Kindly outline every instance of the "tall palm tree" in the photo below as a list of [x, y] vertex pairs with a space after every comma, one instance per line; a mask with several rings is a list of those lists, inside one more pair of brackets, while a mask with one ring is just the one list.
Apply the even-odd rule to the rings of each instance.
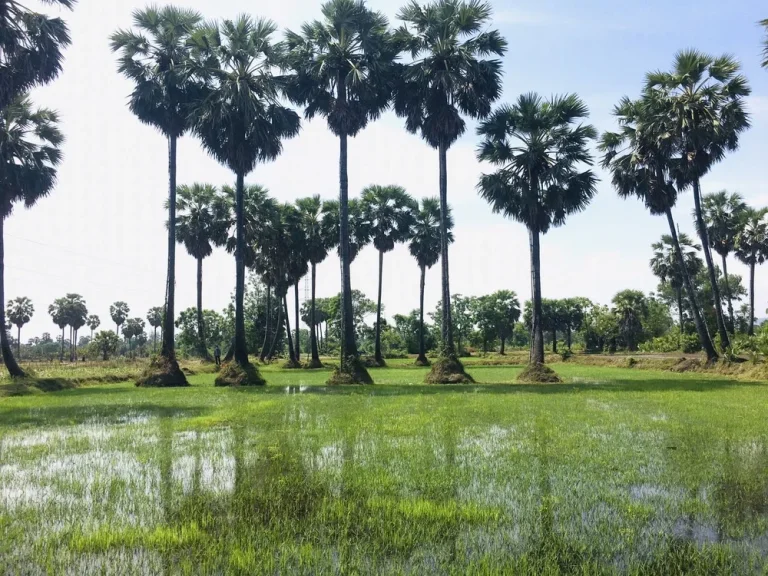
[[63, 363], [64, 355], [65, 329], [69, 324], [68, 302], [67, 298], [57, 298], [48, 308], [48, 312], [51, 316], [53, 321], [62, 331], [61, 338], [60, 356], [59, 360]]
[[585, 209], [596, 192], [597, 179], [591, 170], [581, 170], [581, 165], [592, 165], [592, 158], [587, 145], [598, 136], [593, 126], [579, 123], [589, 115], [586, 105], [575, 95], [557, 96], [545, 101], [535, 93], [521, 95], [515, 104], [503, 106], [479, 125], [478, 134], [484, 137], [478, 151], [478, 159], [500, 166], [497, 172], [481, 176], [478, 188], [481, 196], [491, 204], [494, 212], [499, 212], [524, 224], [529, 229], [531, 261], [532, 293], [532, 342], [530, 358], [530, 365], [544, 365], [544, 351], [540, 265], [540, 234], [546, 234], [550, 228], [563, 225], [568, 215]]
[[[441, 218], [439, 198], [423, 198], [419, 209], [414, 212], [414, 220], [412, 224], [409, 245], [409, 251], [416, 260], [420, 269], [420, 305], [419, 328], [419, 354], [416, 361], [417, 365], [428, 366], [429, 362], [426, 356], [424, 337], [424, 307], [425, 277], [426, 271], [438, 262], [441, 251]], [[447, 217], [447, 233], [449, 243], [453, 242], [453, 219], [449, 207]]]
[[647, 75], [647, 87], [663, 104], [655, 121], [673, 136], [679, 149], [681, 164], [677, 175], [679, 187], [692, 184], [697, 229], [702, 245], [713, 295], [713, 301], [722, 350], [726, 349], [731, 343], [722, 311], [722, 304], [707, 229], [704, 220], [701, 198], [700, 181], [716, 163], [723, 159], [726, 153], [737, 149], [739, 136], [750, 125], [744, 101], [751, 91], [745, 77], [739, 74], [740, 64], [730, 56], [713, 57], [695, 50], [685, 50], [676, 54], [672, 72], [654, 72]]
[[176, 237], [179, 243], [183, 243], [188, 252], [197, 262], [197, 318], [199, 347], [198, 352], [203, 359], [211, 360], [206, 344], [202, 300], [203, 260], [211, 254], [214, 246], [221, 246], [225, 244], [229, 221], [227, 201], [219, 195], [215, 185], [196, 183], [190, 186], [186, 185], [179, 186], [177, 190], [177, 202]]
[[735, 239], [744, 218], [747, 207], [739, 193], [730, 194], [724, 190], [719, 192], [702, 196], [702, 202], [703, 220], [706, 227], [710, 245], [721, 257], [730, 324], [729, 323], [730, 332], [733, 333], [735, 322], [731, 291], [728, 278], [727, 257], [734, 249]]
[[244, 303], [246, 251], [244, 199], [245, 177], [255, 169], [257, 163], [274, 160], [281, 153], [283, 139], [295, 136], [300, 130], [300, 119], [295, 112], [281, 105], [279, 99], [280, 82], [274, 75], [275, 67], [283, 62], [282, 44], [272, 42], [272, 36], [277, 28], [273, 22], [242, 15], [234, 20], [227, 20], [202, 27], [193, 36], [196, 73], [206, 79], [207, 89], [205, 97], [195, 109], [195, 131], [210, 154], [236, 174], [235, 200], [236, 240], [235, 252], [236, 268], [234, 360], [240, 367], [249, 366], [245, 335]]
[[748, 333], [751, 337], [754, 333], [755, 303], [755, 265], [764, 263], [768, 256], [768, 217], [768, 209], [755, 210], [749, 209], [743, 221], [742, 227], [736, 238], [736, 256], [750, 268], [750, 316]]
[[372, 228], [373, 243], [379, 254], [377, 316], [375, 334], [375, 362], [380, 366], [385, 365], [381, 350], [381, 307], [383, 276], [383, 266], [384, 254], [393, 250], [396, 244], [407, 241], [410, 235], [413, 218], [413, 212], [418, 209], [418, 204], [406, 193], [405, 189], [399, 186], [386, 186], [372, 185], [363, 190], [361, 200], [366, 219]]
[[321, 5], [322, 19], [305, 23], [300, 32], [287, 31], [286, 38], [289, 50], [287, 62], [293, 73], [286, 93], [292, 102], [305, 107], [305, 117], [310, 120], [317, 115], [325, 116], [329, 128], [339, 139], [339, 241], [341, 261], [341, 319], [340, 374], [346, 375], [338, 381], [372, 383], [371, 378], [360, 361], [354, 331], [350, 266], [352, 258], [350, 252], [347, 158], [348, 138], [356, 135], [387, 108], [391, 99], [392, 75], [398, 48], [389, 31], [388, 21], [383, 14], [368, 9], [363, 0], [331, 0]]
[[[354, 261], [362, 249], [372, 241], [373, 229], [365, 213], [361, 200], [356, 198], [348, 201], [348, 255], [350, 264]], [[329, 200], [323, 203], [323, 216], [322, 225], [327, 235], [332, 239], [333, 245], [337, 247], [337, 253], [341, 259], [342, 248], [339, 242], [341, 215], [340, 203], [336, 200]]]
[[[63, 49], [71, 43], [68, 27], [61, 18], [54, 18], [27, 8], [28, 3], [15, 0], [1, 0], [0, 5], [0, 53], [1, 57], [0, 80], [0, 110], [4, 109], [35, 86], [49, 83], [58, 76], [62, 69]], [[77, 0], [44, 0], [49, 4], [72, 9]]]
[[680, 332], [678, 336], [678, 349], [681, 345], [681, 335], [685, 332], [683, 294], [686, 274], [694, 277], [702, 271], [704, 264], [697, 252], [702, 248], [698, 244], [694, 244], [687, 234], [679, 233], [677, 240], [682, 251], [685, 264], [685, 270], [681, 269], [677, 256], [675, 240], [669, 234], [664, 234], [659, 242], [652, 244], [654, 255], [650, 262], [651, 270], [660, 280], [664, 284], [669, 284], [675, 295], [678, 310], [679, 326]]
[[17, 355], [21, 361], [20, 345], [21, 341], [20, 336], [20, 331], [23, 326], [30, 321], [34, 313], [34, 306], [30, 298], [23, 296], [8, 301], [7, 308], [8, 320], [17, 327]]
[[608, 132], [602, 135], [599, 147], [603, 153], [602, 166], [610, 171], [613, 185], [620, 197], [625, 198], [634, 196], [641, 200], [652, 215], [665, 215], [674, 245], [679, 270], [683, 272], [683, 281], [699, 339], [709, 361], [715, 361], [718, 356], [701, 312], [692, 280], [685, 263], [685, 259], [672, 213], [678, 194], [674, 181], [681, 162], [676, 156], [675, 143], [663, 125], [655, 120], [661, 116], [659, 110], [663, 105], [654, 94], [646, 90], [641, 99], [634, 102], [625, 96], [613, 110], [619, 125], [619, 132]]
[[[286, 279], [288, 286], [294, 286], [295, 322], [295, 343], [294, 352], [296, 365], [300, 366], [301, 357], [300, 332], [299, 281], [309, 272], [309, 260], [307, 254], [307, 240], [301, 220], [301, 215], [297, 207], [292, 204], [287, 204], [282, 207], [284, 233], [286, 238], [284, 245], [286, 269]], [[288, 312], [286, 308], [286, 320], [288, 321]], [[291, 340], [289, 330], [289, 345]], [[285, 301], [287, 307], [287, 297]]]
[[77, 335], [79, 330], [87, 323], [88, 312], [84, 298], [80, 295], [75, 293], [68, 293], [65, 298], [66, 312], [70, 329], [70, 361], [74, 363], [77, 359], [77, 343], [78, 339]]
[[451, 315], [448, 247], [447, 151], [465, 131], [466, 125], [462, 115], [475, 119], [486, 118], [491, 111], [491, 104], [501, 96], [501, 60], [492, 57], [500, 57], [506, 52], [507, 44], [498, 31], [485, 29], [492, 13], [490, 4], [479, 0], [437, 0], [424, 6], [412, 1], [399, 12], [398, 18], [404, 22], [397, 35], [413, 59], [401, 73], [395, 97], [395, 111], [405, 119], [408, 132], [419, 133], [429, 146], [438, 150], [439, 176], [439, 192], [441, 212], [442, 317], [441, 326], [442, 335], [441, 358], [446, 359], [435, 365], [428, 379], [438, 381], [467, 379], [455, 350]]
[[118, 301], [110, 305], [110, 317], [116, 325], [116, 333], [119, 337], [121, 327], [127, 319], [130, 312], [128, 304], [122, 301]]
[[164, 311], [162, 307], [153, 307], [148, 310], [146, 318], [147, 318], [147, 321], [154, 331], [153, 342], [153, 350], [157, 351], [156, 350], [157, 338], [157, 329], [163, 325], [163, 319]]
[[89, 315], [86, 320], [86, 324], [89, 328], [91, 332], [91, 340], [93, 340], [93, 334], [96, 329], [100, 326], [100, 320], [99, 316], [95, 315]]
[[61, 145], [64, 139], [58, 127], [58, 115], [49, 109], [34, 109], [28, 96], [21, 96], [0, 110], [0, 347], [5, 366], [12, 377], [24, 377], [25, 373], [14, 359], [7, 335], [4, 289], [4, 222], [11, 214], [15, 204], [23, 203], [28, 209], [52, 190], [56, 182], [56, 168], [61, 159]]
[[[169, 175], [167, 207], [168, 211], [167, 277], [161, 355], [164, 360], [164, 386], [187, 386], [187, 381], [176, 360], [174, 347], [175, 291], [176, 208], [177, 142], [190, 128], [190, 105], [200, 97], [200, 86], [190, 73], [188, 63], [190, 54], [189, 41], [193, 30], [202, 20], [201, 15], [193, 10], [168, 6], [161, 8], [152, 6], [133, 12], [133, 21], [137, 31], [119, 29], [111, 37], [111, 49], [119, 54], [119, 71], [136, 84], [129, 100], [129, 108], [140, 121], [158, 129], [168, 141], [168, 169]], [[147, 378], [144, 383], [151, 383]]]
[[299, 212], [300, 226], [302, 227], [306, 243], [306, 254], [311, 267], [311, 298], [309, 318], [307, 323], [310, 328], [310, 337], [311, 359], [308, 367], [313, 368], [323, 367], [320, 361], [316, 332], [316, 266], [326, 258], [330, 249], [338, 243], [338, 234], [329, 234], [327, 228], [323, 226], [323, 204], [318, 194], [310, 197], [300, 199], [295, 202]]

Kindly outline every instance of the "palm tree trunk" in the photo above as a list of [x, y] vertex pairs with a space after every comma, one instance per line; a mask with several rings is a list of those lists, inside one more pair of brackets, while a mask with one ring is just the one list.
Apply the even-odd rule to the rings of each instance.
[[735, 319], [732, 301], [732, 295], [729, 282], [727, 264], [727, 258], [725, 255], [721, 255], [725, 285], [730, 324], [728, 327], [730, 333], [735, 334]]
[[310, 334], [311, 338], [310, 342], [311, 352], [311, 363], [314, 367], [320, 364], [318, 348], [317, 335], [318, 329], [315, 318], [316, 309], [315, 305], [316, 275], [316, 263], [311, 263], [311, 293], [310, 316]]
[[552, 343], [553, 353], [557, 353], [558, 352], [557, 347], [557, 332], [556, 328], [552, 328]]
[[535, 364], [544, 364], [544, 342], [542, 322], [542, 303], [540, 269], [540, 250], [539, 233], [537, 229], [531, 229], [529, 232], [530, 254], [531, 260], [531, 274], [533, 309], [532, 318], [530, 363]]
[[19, 361], [21, 360], [20, 345], [20, 333], [21, 327], [19, 324], [17, 327], [17, 354]]
[[693, 181], [693, 188], [696, 218], [699, 235], [704, 253], [711, 287], [713, 296], [713, 303], [716, 316], [718, 332], [720, 336], [720, 346], [723, 351], [730, 346], [730, 341], [726, 327], [722, 310], [721, 298], [710, 247], [707, 228], [703, 219], [700, 194], [700, 184], [698, 178]]
[[375, 336], [375, 353], [374, 355], [376, 363], [383, 364], [383, 359], [381, 351], [381, 306], [382, 294], [383, 272], [383, 259], [384, 255], [383, 251], [379, 250], [378, 292], [377, 307], [377, 314]]
[[447, 145], [441, 141], [439, 145], [439, 180], [440, 214], [441, 260], [442, 283], [441, 287], [442, 293], [442, 342], [441, 357], [453, 357], [457, 355], [454, 345], [452, 325], [449, 268], [448, 249], [449, 245], [447, 228], [448, 224], [447, 179]]
[[676, 296], [678, 308], [679, 320], [678, 350], [682, 348], [681, 341], [682, 343], [682, 335], [684, 331], [683, 308], [682, 289], [679, 285], [676, 289]]
[[276, 348], [279, 335], [282, 329], [282, 323], [283, 321], [282, 316], [283, 310], [283, 306], [279, 304], [280, 300], [280, 296], [276, 294], [278, 301], [278, 314], [273, 338], [271, 346], [268, 354], [267, 359], [271, 360], [274, 356], [276, 352]]
[[340, 231], [342, 300], [341, 306], [340, 357], [341, 370], [347, 372], [352, 371], [348, 361], [357, 357], [358, 353], [355, 340], [353, 317], [351, 281], [350, 276], [350, 261], [348, 199], [347, 146], [347, 136], [343, 133], [340, 137]]
[[500, 337], [501, 344], [500, 345], [500, 355], [505, 355], [505, 337], [501, 336], [503, 337]]
[[680, 245], [671, 209], [667, 206], [666, 214], [671, 236], [673, 240], [677, 257], [678, 264], [683, 273], [684, 284], [694, 321], [700, 341], [709, 361], [717, 360], [718, 356], [713, 344], [707, 327], [703, 319], [697, 302], [695, 298], [695, 292], [683, 255]]
[[572, 339], [572, 331], [570, 323], [566, 325], [566, 333], [567, 345], [568, 351], [571, 351]]
[[25, 377], [26, 373], [22, 370], [14, 358], [7, 334], [5, 302], [4, 283], [4, 218], [0, 215], [0, 347], [4, 364], [11, 377]]
[[154, 336], [153, 341], [154, 339], [153, 346], [153, 352], [157, 353], [156, 352], [157, 342], [157, 328], [155, 325], [154, 330]]
[[73, 344], [74, 336], [74, 329], [71, 325], [70, 328], [70, 340], [69, 344], [70, 352], [70, 363], [73, 362], [74, 353], [73, 348], [74, 342]]
[[750, 265], [750, 311], [749, 326], [748, 335], [753, 337], [754, 333], [755, 304], [755, 269], [756, 265], [754, 260], [756, 259], [754, 258]]
[[245, 247], [244, 212], [244, 176], [241, 172], [237, 174], [236, 193], [236, 278], [235, 305], [235, 337], [234, 358], [237, 363], [242, 366], [248, 365], [248, 357], [246, 345], [244, 315], [245, 269], [244, 251]]
[[173, 135], [169, 137], [169, 191], [168, 214], [168, 239], [167, 278], [164, 322], [162, 335], [163, 339], [160, 355], [170, 360], [175, 360], [174, 339], [174, 324], [175, 314], [174, 310], [175, 294], [175, 258], [176, 236], [176, 182], [177, 160], [177, 139]]
[[265, 331], [262, 349], [260, 355], [260, 361], [264, 362], [267, 356], [268, 348], [271, 318], [271, 285], [267, 283], [266, 306]]
[[425, 353], [425, 343], [424, 320], [424, 306], [425, 284], [425, 275], [426, 269], [423, 264], [421, 267], [420, 284], [420, 306], [419, 329], [419, 355], [416, 362], [426, 363], [427, 359]]
[[60, 351], [60, 362], [63, 362], [64, 354], [65, 331], [66, 326], [62, 326], [61, 344]]
[[301, 358], [300, 335], [300, 323], [299, 300], [299, 281], [297, 280], [294, 287], [295, 303], [294, 301], [295, 323], [295, 333], [296, 337], [295, 348], [295, 354], [297, 362], [300, 362]]
[[199, 353], [204, 360], [210, 360], [210, 356], [208, 352], [205, 337], [204, 319], [203, 314], [202, 297], [203, 275], [203, 259], [198, 257], [197, 262], [197, 321], [198, 327]]
[[291, 364], [295, 364], [297, 361], [291, 330], [290, 323], [290, 317], [289, 310], [287, 302], [287, 290], [285, 296], [284, 294], [283, 301], [284, 311], [286, 328], [287, 340], [287, 345]]

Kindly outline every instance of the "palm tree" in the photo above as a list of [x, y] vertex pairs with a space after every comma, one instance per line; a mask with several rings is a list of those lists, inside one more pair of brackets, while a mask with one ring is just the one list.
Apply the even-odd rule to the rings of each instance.
[[118, 30], [111, 37], [111, 49], [120, 53], [118, 70], [136, 84], [129, 100], [129, 108], [142, 122], [158, 129], [168, 139], [169, 182], [167, 206], [168, 212], [168, 250], [166, 296], [161, 356], [164, 360], [164, 385], [187, 386], [187, 381], [175, 358], [174, 326], [175, 278], [177, 141], [190, 129], [190, 105], [200, 97], [200, 86], [190, 74], [188, 63], [190, 55], [189, 41], [193, 30], [202, 20], [201, 15], [193, 10], [168, 6], [161, 8], [151, 6], [133, 13], [134, 24], [138, 31]]
[[[762, 54], [763, 60], [761, 64], [763, 68], [768, 68], [768, 34], [763, 43], [763, 52]], [[768, 19], [763, 19], [760, 23], [766, 30], [768, 33]]]
[[[282, 45], [271, 41], [277, 26], [273, 22], [241, 15], [236, 19], [207, 25], [195, 32], [192, 42], [196, 58], [195, 68], [197, 73], [207, 80], [206, 96], [194, 110], [195, 130], [205, 149], [215, 158], [236, 174], [235, 200], [236, 242], [235, 249], [236, 271], [234, 360], [242, 368], [249, 366], [245, 335], [244, 303], [246, 252], [244, 197], [245, 177], [255, 169], [256, 163], [274, 160], [282, 152], [282, 140], [296, 135], [300, 127], [300, 119], [296, 113], [280, 104], [278, 91], [281, 84], [272, 72], [283, 60]], [[252, 368], [254, 382], [262, 383], [257, 370]]]
[[27, 96], [21, 96], [0, 110], [0, 346], [4, 363], [11, 377], [25, 377], [24, 372], [13, 357], [7, 335], [4, 289], [4, 222], [12, 212], [14, 204], [22, 202], [28, 209], [52, 190], [56, 182], [56, 168], [61, 159], [60, 147], [64, 139], [58, 127], [58, 114], [48, 109], [33, 110], [31, 102]]
[[441, 358], [428, 377], [429, 381], [468, 380], [455, 351], [451, 314], [448, 247], [447, 150], [465, 132], [466, 126], [462, 114], [474, 119], [486, 118], [491, 111], [491, 104], [501, 96], [501, 61], [492, 57], [506, 53], [507, 43], [496, 30], [483, 30], [490, 19], [492, 11], [490, 4], [479, 0], [437, 0], [423, 7], [413, 0], [399, 12], [398, 18], [404, 22], [397, 34], [413, 61], [402, 69], [395, 97], [395, 111], [405, 119], [408, 132], [419, 133], [429, 146], [438, 150], [439, 170], [439, 192], [441, 212], [442, 318], [441, 324], [442, 336]]
[[61, 337], [60, 362], [63, 362], [65, 334], [65, 329], [69, 323], [68, 303], [67, 298], [58, 298], [49, 306], [48, 311], [51, 316], [53, 321], [62, 331]]
[[[419, 209], [414, 212], [414, 221], [412, 225], [409, 246], [410, 253], [416, 260], [421, 271], [420, 281], [419, 354], [415, 364], [425, 366], [430, 365], [425, 353], [424, 334], [424, 307], [425, 275], [426, 271], [438, 262], [441, 251], [441, 218], [439, 198], [423, 198]], [[453, 242], [453, 219], [449, 207], [447, 215], [447, 233], [449, 243]]]
[[372, 185], [363, 190], [361, 199], [364, 212], [373, 232], [373, 243], [379, 254], [379, 263], [377, 315], [375, 334], [375, 361], [380, 367], [385, 365], [381, 350], [381, 307], [383, 276], [383, 266], [384, 254], [393, 250], [396, 244], [407, 241], [410, 235], [410, 229], [413, 219], [413, 212], [418, 209], [418, 204], [406, 193], [405, 189], [399, 186], [386, 186]]
[[146, 317], [149, 324], [154, 330], [153, 345], [154, 352], [156, 351], [157, 337], [157, 331], [158, 327], [162, 326], [163, 320], [164, 311], [163, 307], [153, 307], [149, 309]]
[[747, 207], [739, 193], [730, 194], [724, 190], [719, 192], [702, 196], [702, 203], [703, 219], [706, 227], [710, 245], [721, 257], [730, 324], [730, 332], [733, 333], [735, 322], [731, 291], [728, 278], [727, 257], [734, 249], [735, 239], [745, 214]]
[[701, 198], [700, 181], [716, 163], [723, 159], [726, 153], [737, 149], [739, 136], [750, 124], [745, 108], [745, 99], [751, 92], [745, 77], [739, 74], [740, 64], [728, 55], [716, 58], [694, 50], [685, 50], [676, 54], [672, 72], [655, 72], [647, 75], [647, 90], [655, 93], [662, 106], [653, 122], [660, 125], [674, 137], [680, 156], [680, 169], [677, 174], [678, 187], [693, 186], [696, 225], [703, 249], [713, 295], [713, 302], [723, 351], [730, 345], [729, 335], [725, 324], [716, 273], [710, 249], [711, 245], [704, 219]]
[[203, 260], [211, 254], [214, 246], [222, 246], [226, 241], [226, 234], [229, 222], [226, 200], [219, 195], [214, 185], [196, 183], [190, 186], [184, 185], [177, 188], [177, 204], [176, 235], [178, 242], [184, 244], [188, 252], [197, 262], [197, 318], [199, 347], [198, 353], [205, 360], [211, 360], [205, 341], [205, 333], [203, 317], [202, 294]]
[[132, 355], [132, 348], [133, 338], [140, 335], [144, 332], [145, 321], [140, 318], [132, 318], [126, 320], [123, 332], [124, 337], [128, 340], [129, 348], [129, 355]]
[[557, 96], [545, 101], [535, 93], [521, 95], [514, 105], [502, 107], [479, 125], [478, 134], [485, 137], [478, 150], [478, 159], [500, 166], [495, 173], [482, 176], [478, 186], [480, 195], [491, 204], [494, 212], [500, 212], [524, 224], [529, 229], [532, 284], [532, 342], [530, 360], [531, 366], [544, 364], [544, 351], [539, 236], [548, 232], [550, 228], [563, 225], [567, 216], [585, 209], [596, 192], [596, 178], [591, 170], [580, 171], [580, 165], [592, 165], [592, 158], [587, 145], [598, 136], [592, 125], [575, 124], [588, 116], [588, 107], [575, 95]]
[[95, 315], [89, 315], [86, 320], [86, 324], [89, 328], [91, 332], [91, 340], [93, 340], [93, 334], [96, 329], [100, 326], [100, 320], [99, 316]]
[[292, 102], [305, 107], [305, 117], [310, 120], [317, 115], [326, 117], [329, 129], [339, 138], [339, 244], [341, 259], [341, 335], [340, 358], [339, 381], [371, 383], [371, 378], [359, 360], [354, 331], [350, 272], [351, 256], [350, 251], [347, 158], [348, 138], [356, 135], [387, 108], [391, 99], [392, 77], [398, 47], [388, 29], [388, 21], [383, 14], [368, 9], [363, 0], [332, 0], [323, 4], [321, 8], [323, 19], [305, 23], [300, 33], [289, 31], [285, 35], [289, 50], [287, 62], [293, 73], [286, 92]]
[[88, 312], [84, 298], [80, 294], [71, 293], [66, 295], [66, 300], [67, 314], [69, 321], [70, 331], [70, 361], [77, 361], [77, 336], [79, 329], [85, 325], [88, 317]]
[[683, 293], [686, 275], [694, 277], [703, 269], [703, 262], [699, 256], [700, 245], [694, 244], [687, 234], [681, 232], [678, 236], [677, 241], [682, 251], [685, 264], [685, 270], [681, 269], [677, 256], [675, 239], [671, 236], [666, 234], [662, 236], [660, 241], [653, 244], [654, 255], [650, 262], [651, 271], [661, 280], [662, 284], [668, 283], [675, 295], [678, 311], [679, 322], [678, 349], [681, 345], [681, 336], [684, 332], [684, 314]]
[[[0, 72], [0, 110], [4, 109], [35, 86], [49, 83], [58, 76], [62, 69], [63, 51], [71, 42], [69, 31], [64, 21], [29, 9], [26, 4], [15, 0], [3, 0], [0, 4], [0, 28], [3, 32], [0, 36], [0, 54], [2, 54], [2, 72]], [[49, 4], [72, 9], [77, 0], [45, 0]]]
[[304, 233], [306, 254], [311, 267], [311, 298], [310, 311], [307, 324], [310, 328], [310, 337], [311, 359], [308, 368], [318, 368], [322, 367], [320, 360], [316, 332], [316, 322], [317, 318], [316, 309], [316, 266], [326, 258], [330, 249], [338, 243], [338, 235], [328, 233], [327, 228], [323, 226], [323, 204], [318, 194], [310, 197], [300, 199], [295, 202], [299, 213], [300, 225]]
[[678, 189], [674, 186], [675, 174], [679, 169], [680, 159], [675, 157], [675, 143], [664, 126], [653, 120], [662, 116], [657, 110], [663, 105], [653, 93], [646, 90], [641, 100], [633, 101], [625, 97], [613, 110], [619, 124], [619, 132], [607, 132], [602, 136], [599, 147], [603, 153], [602, 166], [611, 172], [613, 185], [620, 197], [625, 198], [635, 196], [643, 202], [653, 216], [665, 214], [675, 249], [679, 270], [683, 272], [683, 280], [698, 336], [710, 362], [718, 358], [712, 340], [696, 299], [696, 292], [685, 262], [672, 212], [678, 196]]
[[641, 291], [633, 290], [623, 290], [615, 295], [612, 301], [613, 307], [613, 313], [617, 316], [619, 333], [629, 351], [636, 351], [638, 346], [638, 342], [643, 332], [643, 320], [648, 314], [648, 303], [646, 297]]
[[755, 303], [755, 265], [764, 263], [768, 256], [768, 221], [767, 217], [768, 209], [755, 210], [749, 209], [744, 219], [741, 229], [736, 238], [736, 255], [742, 262], [750, 267], [750, 316], [748, 333], [751, 337], [754, 333]]
[[23, 325], [30, 321], [34, 313], [34, 307], [30, 298], [23, 296], [8, 301], [7, 308], [8, 320], [17, 327], [17, 355], [21, 361], [20, 344], [20, 331]]
[[[362, 203], [359, 199], [350, 199], [348, 203], [348, 251], [350, 264], [354, 261], [362, 249], [372, 241], [373, 228], [364, 211]], [[337, 248], [337, 253], [341, 259], [342, 248], [339, 243], [340, 227], [340, 203], [336, 200], [329, 200], [323, 203], [323, 218], [322, 225], [329, 238]]]
[[128, 317], [130, 310], [128, 304], [122, 301], [118, 301], [110, 306], [110, 315], [113, 321], [116, 325], [116, 333], [118, 336], [122, 333], [120, 329]]

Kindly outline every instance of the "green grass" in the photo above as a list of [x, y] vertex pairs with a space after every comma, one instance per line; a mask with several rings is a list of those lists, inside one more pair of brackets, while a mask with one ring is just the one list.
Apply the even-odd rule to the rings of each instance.
[[189, 389], [136, 389], [131, 381], [0, 400], [0, 573], [371, 574], [750, 574], [768, 571], [768, 389], [765, 385], [700, 374], [685, 374], [561, 363], [553, 365], [566, 382], [561, 385], [533, 386], [513, 384], [521, 367], [469, 365], [477, 385], [445, 387], [421, 385], [426, 370], [391, 360], [389, 368], [372, 370], [375, 387], [325, 388], [328, 371], [284, 371], [272, 365], [261, 369], [269, 385], [262, 389], [214, 389], [213, 374], [192, 374]]

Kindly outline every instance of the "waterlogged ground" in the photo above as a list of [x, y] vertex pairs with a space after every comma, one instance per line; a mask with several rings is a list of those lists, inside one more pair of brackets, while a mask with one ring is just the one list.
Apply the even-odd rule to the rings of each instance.
[[759, 574], [768, 571], [768, 385], [669, 373], [563, 364], [556, 367], [568, 381], [565, 385], [541, 387], [511, 385], [519, 369], [512, 367], [472, 367], [478, 385], [463, 387], [421, 387], [423, 370], [400, 367], [373, 371], [376, 387], [331, 390], [321, 386], [328, 373], [265, 370], [270, 386], [261, 390], [214, 389], [211, 375], [192, 376], [193, 388], [182, 390], [138, 390], [129, 383], [103, 385], [21, 398], [0, 398], [0, 574], [468, 574], [638, 573], [643, 574]]

